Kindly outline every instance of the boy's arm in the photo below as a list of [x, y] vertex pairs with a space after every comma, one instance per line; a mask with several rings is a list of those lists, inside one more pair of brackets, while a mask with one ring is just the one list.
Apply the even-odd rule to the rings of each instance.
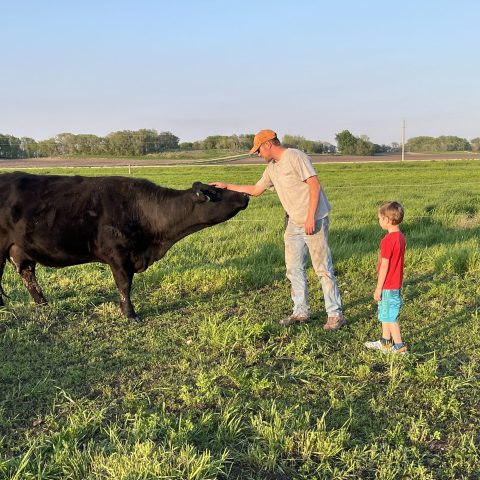
[[376, 301], [380, 301], [381, 299], [382, 292], [384, 283], [387, 275], [389, 264], [389, 259], [383, 258], [381, 258], [381, 261], [380, 266], [378, 272], [378, 276], [377, 285], [376, 289], [374, 293], [374, 298]]

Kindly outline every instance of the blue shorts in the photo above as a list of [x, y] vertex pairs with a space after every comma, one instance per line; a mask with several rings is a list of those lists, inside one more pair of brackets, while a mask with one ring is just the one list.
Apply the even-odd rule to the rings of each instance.
[[393, 323], [397, 322], [401, 307], [403, 303], [401, 296], [401, 290], [382, 290], [382, 298], [378, 305], [378, 317], [379, 321], [387, 323]]

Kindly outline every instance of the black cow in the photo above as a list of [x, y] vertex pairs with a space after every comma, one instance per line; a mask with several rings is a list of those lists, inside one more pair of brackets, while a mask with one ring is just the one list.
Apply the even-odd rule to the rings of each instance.
[[248, 206], [248, 199], [246, 195], [195, 182], [189, 190], [177, 190], [160, 187], [147, 180], [122, 177], [99, 177], [36, 175], [19, 172], [0, 174], [0, 306], [3, 306], [1, 280], [6, 260], [10, 260], [17, 270], [35, 303], [44, 304], [46, 300], [35, 277], [35, 266], [37, 262], [45, 266], [62, 267], [93, 262], [101, 262], [109, 265], [120, 293], [120, 308], [123, 314], [130, 318], [137, 318], [130, 297], [133, 274], [146, 270], [153, 262], [162, 258], [172, 245], [185, 236], [202, 229], [227, 220]]

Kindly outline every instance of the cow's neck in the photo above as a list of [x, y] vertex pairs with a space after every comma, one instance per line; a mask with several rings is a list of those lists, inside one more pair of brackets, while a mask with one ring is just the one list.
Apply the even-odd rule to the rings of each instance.
[[150, 204], [145, 213], [148, 217], [150, 225], [153, 227], [153, 233], [158, 239], [160, 243], [170, 243], [170, 245], [190, 234], [209, 226], [211, 224], [203, 224], [197, 223], [193, 214], [194, 208], [194, 204], [191, 198], [192, 194], [191, 190], [178, 191], [174, 190], [169, 190], [161, 192], [155, 202]]

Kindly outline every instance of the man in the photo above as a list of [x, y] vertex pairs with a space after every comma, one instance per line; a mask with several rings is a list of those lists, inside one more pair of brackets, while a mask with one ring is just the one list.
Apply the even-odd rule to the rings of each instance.
[[245, 193], [254, 196], [259, 196], [267, 189], [275, 189], [288, 216], [288, 221], [284, 235], [285, 247], [286, 274], [291, 283], [291, 295], [294, 306], [292, 314], [280, 320], [281, 325], [286, 326], [308, 322], [310, 318], [306, 269], [306, 255], [308, 249], [315, 271], [320, 279], [328, 318], [324, 328], [328, 330], [338, 330], [345, 322], [342, 311], [342, 302], [333, 269], [331, 254], [328, 244], [328, 230], [329, 222], [328, 215], [331, 208], [321, 186], [310, 158], [300, 150], [283, 147], [273, 130], [262, 130], [255, 135], [253, 146], [250, 153], [260, 155], [268, 164], [261, 179], [254, 185], [238, 185], [219, 182], [212, 183], [217, 187]]

